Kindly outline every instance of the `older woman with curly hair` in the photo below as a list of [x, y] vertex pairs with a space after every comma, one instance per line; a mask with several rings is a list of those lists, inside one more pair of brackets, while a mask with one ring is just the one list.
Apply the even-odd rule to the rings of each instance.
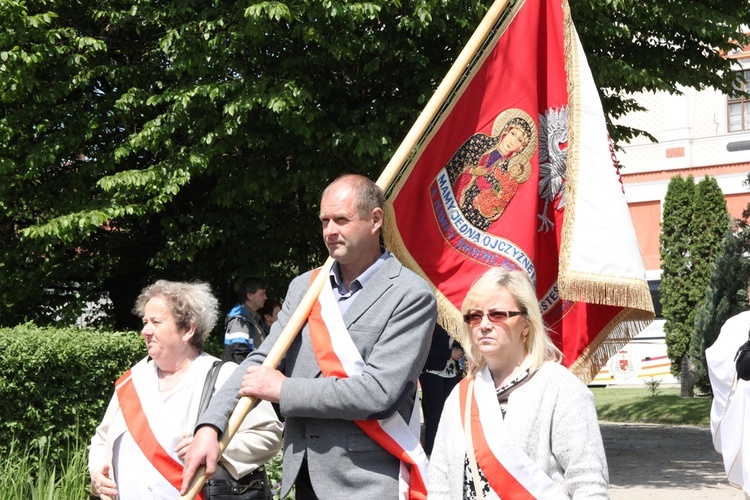
[[533, 286], [524, 272], [493, 268], [480, 277], [471, 287], [462, 305], [465, 324], [462, 337], [469, 368], [468, 375], [450, 395], [443, 410], [430, 462], [428, 487], [430, 499], [565, 498], [608, 498], [608, 470], [592, 394], [584, 384], [559, 363], [562, 355], [547, 335]]
[[[89, 454], [89, 466], [93, 493], [105, 499], [177, 498], [182, 480], [183, 459], [191, 443], [193, 431], [203, 399], [213, 393], [237, 367], [234, 363], [216, 364], [218, 359], [203, 352], [205, 342], [218, 319], [218, 302], [207, 283], [185, 283], [160, 280], [142, 290], [133, 312], [142, 318], [142, 336], [149, 354], [124, 374], [115, 384], [115, 391], [103, 420], [92, 439]], [[281, 426], [271, 405], [262, 401], [247, 417], [225, 451], [222, 460], [224, 478], [218, 472], [212, 481], [216, 487], [240, 478], [253, 479], [253, 486], [268, 491], [263, 464], [277, 453], [281, 445]], [[213, 374], [217, 382], [204, 390], [209, 374]]]

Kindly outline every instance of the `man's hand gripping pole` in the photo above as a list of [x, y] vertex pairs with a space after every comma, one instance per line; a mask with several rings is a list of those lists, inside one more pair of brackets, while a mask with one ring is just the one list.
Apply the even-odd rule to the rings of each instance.
[[[262, 365], [273, 368], [277, 367], [306, 321], [314, 304], [317, 299], [325, 281], [329, 278], [329, 272], [334, 261], [329, 257], [323, 265], [320, 271], [306, 293], [264, 361]], [[241, 397], [229, 419], [227, 427], [220, 440], [220, 450], [222, 454], [258, 398], [252, 397]], [[206, 480], [205, 466], [200, 466], [193, 477], [190, 486], [186, 495], [178, 498], [193, 500], [201, 490]]]

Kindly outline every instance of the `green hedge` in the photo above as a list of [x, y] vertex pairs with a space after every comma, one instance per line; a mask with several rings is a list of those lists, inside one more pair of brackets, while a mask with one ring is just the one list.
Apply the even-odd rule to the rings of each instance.
[[72, 328], [54, 329], [29, 324], [0, 330], [0, 456], [5, 456], [14, 439], [26, 445], [43, 438], [49, 440], [53, 460], [64, 460], [68, 444], [78, 436], [88, 441], [103, 416], [114, 389], [114, 380], [147, 353], [140, 335], [133, 332], [112, 332]]

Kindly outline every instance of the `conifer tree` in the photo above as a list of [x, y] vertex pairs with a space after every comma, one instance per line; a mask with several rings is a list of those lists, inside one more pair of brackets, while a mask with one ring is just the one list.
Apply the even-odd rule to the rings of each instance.
[[694, 182], [691, 175], [686, 180], [676, 175], [669, 183], [663, 206], [662, 227], [660, 238], [660, 253], [663, 273], [660, 285], [662, 312], [666, 322], [664, 328], [668, 356], [672, 363], [672, 372], [676, 375], [680, 374], [682, 357], [687, 354], [692, 330], [688, 323], [692, 308], [690, 301], [690, 295], [684, 292], [690, 287], [690, 251], [692, 235], [690, 228], [693, 214], [693, 204]]
[[[705, 292], [705, 300], [696, 313], [694, 334], [691, 343], [690, 355], [695, 367], [696, 384], [704, 393], [709, 393], [711, 389], [705, 358], [705, 349], [714, 343], [725, 321], [736, 314], [748, 309], [747, 285], [750, 274], [750, 229], [747, 222], [750, 217], [750, 203], [742, 213], [742, 218], [733, 220], [721, 244], [721, 251], [713, 263], [711, 270], [711, 280]], [[750, 187], [750, 173], [745, 181], [745, 186]]]
[[[661, 240], [661, 249], [663, 274], [661, 286], [663, 314], [667, 321], [665, 325], [666, 342], [673, 373], [681, 375], [682, 396], [692, 397], [696, 371], [693, 360], [699, 359], [705, 344], [701, 341], [691, 348], [691, 342], [696, 336], [694, 332], [696, 313], [706, 299], [706, 289], [709, 284], [712, 264], [720, 252], [722, 239], [726, 233], [729, 223], [728, 213], [722, 192], [714, 178], [707, 176], [695, 186], [692, 176], [680, 182], [674, 177], [670, 183], [665, 201]], [[701, 367], [701, 375], [706, 368]]]
[[[690, 253], [691, 270], [690, 279], [694, 286], [690, 287], [690, 301], [696, 304], [700, 303], [704, 300], [706, 288], [710, 281], [712, 263], [716, 259], [721, 247], [721, 242], [724, 237], [729, 226], [729, 216], [724, 196], [715, 178], [707, 176], [696, 185], [693, 203], [693, 216], [691, 222], [692, 243]], [[694, 319], [696, 310], [692, 310], [692, 319]], [[691, 326], [694, 321], [690, 321]]]
[[714, 343], [725, 321], [736, 314], [748, 309], [748, 298], [746, 288], [747, 281], [750, 274], [750, 262], [747, 257], [750, 250], [750, 228], [738, 226], [740, 221], [736, 221], [728, 231], [721, 244], [722, 248], [712, 266], [710, 283], [706, 290], [704, 303], [697, 310], [695, 320], [695, 329], [690, 347], [690, 356], [695, 367], [695, 384], [703, 392], [708, 394], [711, 390], [705, 355], [705, 349]]

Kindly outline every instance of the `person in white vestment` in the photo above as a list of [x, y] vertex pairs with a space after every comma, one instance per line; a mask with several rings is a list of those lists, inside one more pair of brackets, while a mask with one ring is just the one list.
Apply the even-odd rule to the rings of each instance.
[[[710, 422], [715, 450], [721, 453], [728, 481], [732, 485], [743, 490], [746, 498], [750, 498], [750, 411], [745, 410], [750, 401], [750, 382], [737, 377], [735, 357], [739, 348], [747, 341], [750, 328], [750, 311], [745, 311], [730, 318], [725, 322], [714, 344], [706, 349], [705, 353], [710, 381], [714, 398], [711, 409]], [[750, 285], [748, 291], [750, 295]]]
[[468, 375], [452, 392], [445, 404], [430, 461], [428, 491], [430, 499], [488, 499], [526, 497], [543, 498], [608, 498], [608, 470], [592, 392], [560, 362], [562, 355], [547, 335], [533, 286], [525, 273], [494, 267], [477, 279], [468, 292], [462, 306], [465, 323], [461, 340], [467, 360]]
[[[218, 359], [203, 352], [204, 345], [219, 316], [217, 301], [207, 283], [188, 283], [160, 280], [142, 290], [133, 312], [142, 318], [143, 326], [141, 332], [149, 355], [133, 366], [119, 381], [102, 422], [97, 428], [89, 449], [89, 467], [92, 494], [104, 499], [136, 500], [147, 499], [177, 499], [180, 493], [175, 478], [180, 477], [184, 458], [190, 446], [207, 376]], [[261, 402], [248, 415], [224, 453], [221, 465], [234, 480], [253, 474], [260, 480], [265, 478], [264, 464], [280, 450], [282, 427], [270, 403]], [[208, 394], [219, 388], [237, 366], [228, 362], [220, 366], [216, 383]]]

